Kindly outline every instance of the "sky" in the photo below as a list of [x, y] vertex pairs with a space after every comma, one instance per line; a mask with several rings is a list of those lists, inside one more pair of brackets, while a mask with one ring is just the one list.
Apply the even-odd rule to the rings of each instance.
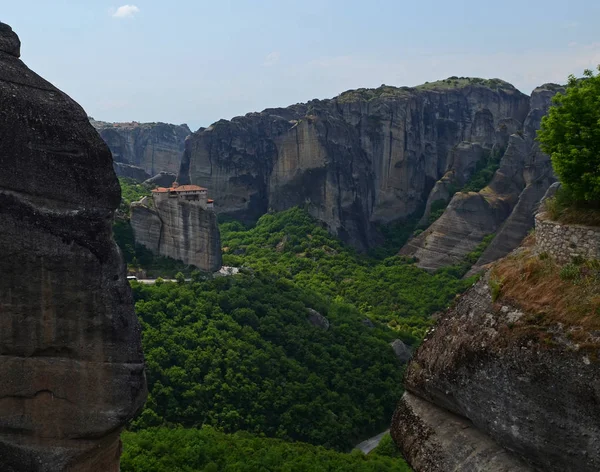
[[221, 119], [318, 98], [331, 98], [348, 89], [381, 85], [410, 86], [455, 75], [505, 79], [525, 93], [546, 82], [565, 82], [569, 74], [581, 75], [585, 68], [595, 68], [600, 62], [600, 35], [596, 32], [600, 13], [599, 0], [497, 0], [492, 2], [479, 0], [344, 0], [125, 0], [129, 3], [99, 0], [0, 0], [0, 20], [12, 26], [22, 41], [21, 57], [27, 65], [80, 103], [91, 117], [106, 121], [159, 121], [189, 125], [193, 130]]

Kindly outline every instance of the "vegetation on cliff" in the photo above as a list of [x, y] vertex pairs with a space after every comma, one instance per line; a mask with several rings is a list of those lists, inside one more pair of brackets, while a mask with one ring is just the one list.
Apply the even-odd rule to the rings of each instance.
[[291, 443], [276, 439], [259, 437], [246, 433], [225, 434], [210, 427], [200, 429], [152, 429], [136, 433], [127, 432], [122, 435], [124, 446], [120, 469], [124, 472], [215, 472], [219, 471], [242, 472], [253, 472], [267, 470], [273, 472], [332, 472], [336, 471], [355, 472], [407, 472], [411, 470], [402, 459], [386, 456], [383, 450], [366, 456], [359, 451], [348, 454], [342, 453], [303, 443]]
[[564, 93], [558, 93], [553, 100], [554, 104], [544, 118], [538, 136], [542, 149], [551, 156], [553, 168], [563, 185], [553, 198], [546, 202], [546, 209], [552, 218], [563, 223], [577, 223], [591, 225], [600, 225], [600, 75], [586, 69], [583, 79], [578, 79], [571, 75]]
[[[585, 348], [591, 333], [600, 330], [600, 261], [575, 258], [573, 262], [563, 265], [558, 264], [546, 253], [536, 254], [532, 247], [535, 237], [531, 236], [523, 250], [507, 257], [495, 265], [490, 274], [490, 285], [493, 300], [499, 303], [506, 302], [522, 309], [526, 315], [513, 334], [539, 333], [549, 343], [555, 335], [546, 327], [554, 327], [557, 323], [567, 327], [578, 325], [578, 330], [569, 331], [569, 338], [573, 341], [582, 343], [581, 347]], [[597, 350], [597, 342], [590, 346]]]
[[151, 196], [151, 188], [147, 185], [135, 181], [135, 180], [123, 177], [119, 177], [119, 181], [121, 190], [121, 203], [119, 209], [124, 215], [128, 215], [130, 210], [131, 203], [138, 201], [145, 196]]
[[461, 77], [453, 76], [446, 79], [432, 82], [427, 82], [415, 87], [409, 87], [405, 86], [399, 87], [383, 84], [379, 87], [375, 88], [361, 88], [347, 91], [342, 93], [334, 99], [340, 103], [346, 103], [360, 101], [368, 101], [376, 99], [383, 99], [390, 98], [394, 99], [407, 97], [420, 91], [457, 89], [469, 86], [481, 86], [489, 88], [493, 90], [503, 89], [516, 91], [514, 86], [500, 79], [488, 79], [469, 77]]
[[596, 75], [590, 70], [585, 70], [583, 79], [578, 79], [571, 75], [565, 93], [556, 95], [553, 100], [554, 104], [542, 121], [542, 125], [538, 135], [543, 150], [551, 156], [554, 170], [564, 186], [576, 201], [587, 202], [600, 202], [600, 74]]

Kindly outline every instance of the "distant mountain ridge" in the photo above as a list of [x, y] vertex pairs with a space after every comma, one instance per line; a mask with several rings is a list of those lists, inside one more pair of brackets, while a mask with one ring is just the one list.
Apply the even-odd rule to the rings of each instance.
[[99, 121], [90, 118], [91, 123], [108, 145], [113, 155], [115, 172], [120, 176], [129, 177], [141, 182], [162, 172], [167, 172], [176, 175], [179, 170], [185, 139], [191, 132], [187, 124], [177, 125], [159, 122], [141, 123], [135, 121], [129, 122], [115, 123]]
[[[295, 206], [305, 207], [334, 234], [361, 250], [374, 246], [382, 239], [375, 225], [405, 219], [430, 210], [432, 192], [440, 192], [439, 181], [452, 175], [458, 177], [440, 198], [447, 203], [461, 183], [467, 181], [492, 152], [502, 154], [510, 149], [517, 166], [524, 172], [531, 149], [532, 133], [558, 86], [550, 85], [528, 97], [502, 79], [452, 78], [416, 87], [395, 87], [383, 85], [376, 89], [358, 89], [345, 92], [332, 99], [312, 101], [219, 121], [192, 134], [187, 141], [178, 179], [181, 183], [192, 183], [210, 188], [216, 203], [216, 211], [245, 220], [253, 220], [271, 210], [283, 210]], [[518, 203], [525, 184], [519, 183], [511, 192], [515, 200], [500, 217], [493, 208], [473, 208], [484, 220], [489, 212], [494, 213], [493, 232], [502, 226]], [[538, 166], [544, 177], [538, 192], [528, 198], [534, 200], [554, 180], [548, 164]], [[514, 135], [527, 135], [529, 148], [518, 155], [514, 153]], [[470, 242], [456, 254], [455, 260], [472, 250]], [[472, 238], [475, 246], [484, 235], [481, 231]], [[533, 214], [526, 216], [525, 226], [533, 224]], [[537, 162], [542, 158], [536, 149]]]

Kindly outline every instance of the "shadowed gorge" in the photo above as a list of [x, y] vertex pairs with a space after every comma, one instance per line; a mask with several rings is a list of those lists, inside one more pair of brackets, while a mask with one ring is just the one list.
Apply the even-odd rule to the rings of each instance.
[[0, 231], [0, 318], [0, 467], [5, 472], [118, 471], [120, 450], [119, 434], [122, 427], [142, 406], [146, 397], [146, 385], [138, 322], [134, 314], [131, 294], [120, 253], [112, 238], [113, 214], [119, 203], [120, 193], [109, 150], [89, 122], [83, 109], [66, 95], [26, 67], [20, 59], [20, 40], [7, 24], [0, 23], [0, 168], [0, 211], [2, 218]]

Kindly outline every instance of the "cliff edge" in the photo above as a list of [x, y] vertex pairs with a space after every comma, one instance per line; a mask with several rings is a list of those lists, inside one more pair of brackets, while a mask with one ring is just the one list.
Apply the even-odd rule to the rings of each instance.
[[415, 354], [406, 371], [406, 391], [393, 418], [392, 436], [417, 472], [460, 470], [495, 472], [503, 471], [588, 472], [600, 470], [600, 301], [599, 228], [563, 225], [549, 222], [542, 213], [536, 220], [536, 235], [528, 238], [524, 245], [497, 263], [439, 319]]
[[[346, 92], [332, 99], [321, 100], [253, 113], [227, 121], [221, 120], [192, 134], [187, 140], [178, 180], [182, 183], [192, 183], [213, 189], [219, 212], [247, 220], [256, 219], [270, 209], [278, 211], [297, 206], [305, 207], [315, 217], [325, 223], [331, 232], [360, 249], [371, 247], [381, 240], [376, 225], [404, 219], [421, 212], [436, 182], [451, 170], [467, 178], [497, 143], [497, 128], [501, 126], [512, 129], [521, 127], [529, 111], [530, 99], [505, 81], [456, 77], [414, 88], [383, 86], [376, 89], [359, 89]], [[455, 148], [462, 143], [468, 143], [472, 152], [456, 153]]]
[[136, 243], [144, 246], [156, 255], [168, 257], [192, 265], [205, 272], [214, 272], [220, 269], [222, 265], [222, 258], [220, 238], [220, 233], [215, 212], [200, 202], [192, 201], [187, 201], [183, 198], [171, 197], [158, 198], [155, 189], [153, 197], [145, 197], [138, 202], [132, 203], [130, 221]]
[[0, 376], [0, 469], [7, 472], [119, 471], [120, 430], [143, 405], [146, 397], [146, 385], [139, 327], [119, 250], [111, 237], [113, 214], [120, 201], [120, 189], [113, 170], [110, 151], [90, 124], [83, 109], [66, 95], [26, 67], [20, 59], [20, 41], [8, 25], [0, 23], [0, 166], [0, 211], [2, 218], [0, 233]]

